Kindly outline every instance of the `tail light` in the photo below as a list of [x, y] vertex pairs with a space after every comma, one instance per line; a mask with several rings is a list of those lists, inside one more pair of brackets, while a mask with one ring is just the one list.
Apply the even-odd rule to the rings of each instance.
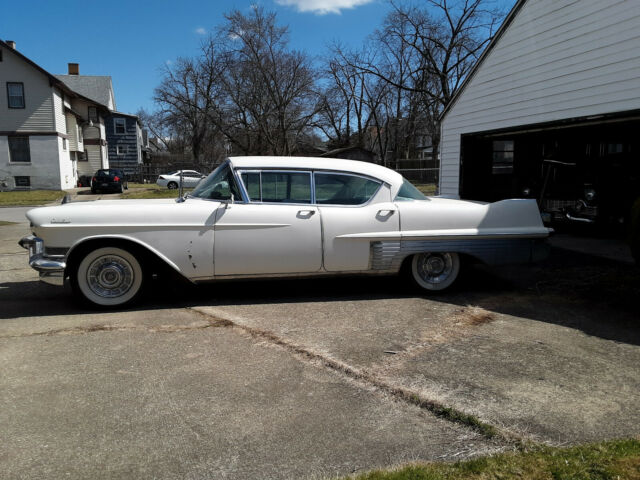
[[96, 177], [93, 177], [92, 180], [92, 182], [95, 182], [96, 181]]
[[114, 176], [114, 181], [116, 182], [120, 181], [120, 178], [118, 176]]

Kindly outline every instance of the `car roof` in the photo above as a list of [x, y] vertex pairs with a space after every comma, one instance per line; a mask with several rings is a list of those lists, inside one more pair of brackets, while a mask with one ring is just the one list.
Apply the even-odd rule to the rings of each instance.
[[229, 159], [234, 168], [242, 168], [246, 169], [255, 168], [302, 169], [325, 170], [340, 171], [365, 175], [379, 179], [391, 185], [397, 185], [401, 184], [403, 180], [400, 174], [383, 166], [361, 161], [328, 158], [306, 157], [268, 156], [244, 156], [240, 157], [230, 157]]

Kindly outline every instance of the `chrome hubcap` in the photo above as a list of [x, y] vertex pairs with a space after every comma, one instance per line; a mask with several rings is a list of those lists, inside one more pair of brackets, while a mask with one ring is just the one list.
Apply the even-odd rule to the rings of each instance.
[[426, 282], [435, 284], [440, 283], [447, 279], [453, 270], [453, 261], [450, 254], [446, 253], [427, 253], [420, 256], [418, 264], [418, 273], [422, 279]]
[[109, 298], [119, 297], [126, 293], [132, 286], [134, 282], [134, 275], [132, 267], [126, 260], [121, 257], [112, 255], [100, 257], [93, 261], [89, 266], [87, 273], [87, 282], [91, 290], [96, 294], [102, 297]]

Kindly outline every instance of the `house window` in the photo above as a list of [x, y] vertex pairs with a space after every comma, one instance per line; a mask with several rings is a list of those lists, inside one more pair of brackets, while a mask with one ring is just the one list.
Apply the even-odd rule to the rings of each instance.
[[67, 148], [67, 139], [63, 137], [62, 140], [62, 142], [63, 150], [65, 150], [66, 152]]
[[514, 151], [514, 141], [505, 140], [503, 141], [493, 141], [493, 155], [492, 174], [509, 174], [513, 173]]
[[114, 128], [115, 134], [125, 134], [126, 132], [126, 120], [123, 118], [115, 118], [114, 121]]
[[20, 163], [25, 162], [27, 163], [31, 161], [30, 157], [29, 138], [30, 137], [8, 136], [9, 152], [9, 158], [10, 162], [15, 163]]
[[127, 153], [127, 145], [117, 145], [116, 148], [116, 154], [119, 156], [126, 155]]
[[8, 106], [10, 108], [21, 109], [25, 109], [24, 88], [23, 83], [15, 82], [7, 82], [7, 86]]
[[77, 160], [80, 161], [88, 161], [88, 150], [87, 152], [86, 148], [84, 152], [78, 152], [78, 155]]
[[94, 123], [98, 122], [98, 119], [97, 108], [92, 106], [89, 106], [88, 109], [88, 120]]
[[31, 186], [30, 183], [30, 177], [28, 176], [15, 176], [14, 179], [16, 188], [27, 188]]

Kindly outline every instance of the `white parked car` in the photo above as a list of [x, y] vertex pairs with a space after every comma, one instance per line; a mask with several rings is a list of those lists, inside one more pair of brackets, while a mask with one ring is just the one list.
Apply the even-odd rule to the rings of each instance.
[[193, 170], [179, 170], [166, 174], [160, 175], [157, 180], [157, 185], [171, 189], [176, 189], [179, 187], [180, 179], [180, 174], [182, 171], [183, 181], [183, 187], [188, 188], [193, 188], [205, 177], [207, 176]]
[[30, 250], [30, 263], [47, 282], [61, 285], [67, 278], [78, 295], [98, 306], [120, 306], [137, 298], [154, 263], [164, 263], [194, 283], [218, 279], [285, 276], [308, 276], [361, 273], [398, 273], [404, 265], [418, 285], [426, 290], [441, 290], [451, 285], [459, 273], [462, 256], [490, 264], [529, 261], [545, 256], [548, 229], [543, 226], [535, 200], [505, 200], [490, 204], [425, 196], [398, 173], [378, 165], [356, 161], [289, 157], [237, 157], [228, 159], [184, 199], [124, 200], [103, 200], [32, 209], [27, 213], [34, 235], [21, 239], [20, 244]]

